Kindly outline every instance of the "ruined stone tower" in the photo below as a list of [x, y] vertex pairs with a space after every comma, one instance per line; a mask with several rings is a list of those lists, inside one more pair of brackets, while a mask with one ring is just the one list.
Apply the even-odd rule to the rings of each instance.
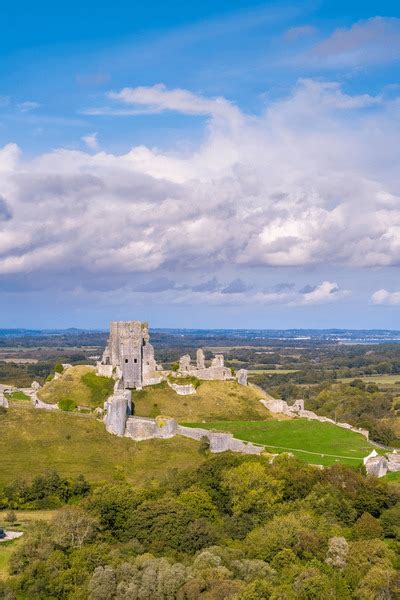
[[110, 323], [110, 335], [101, 361], [97, 366], [97, 374], [109, 376], [115, 375], [120, 381], [123, 388], [140, 388], [144, 385], [151, 384], [156, 376], [157, 365], [154, 358], [154, 348], [149, 342], [148, 322], [132, 321], [115, 321]]

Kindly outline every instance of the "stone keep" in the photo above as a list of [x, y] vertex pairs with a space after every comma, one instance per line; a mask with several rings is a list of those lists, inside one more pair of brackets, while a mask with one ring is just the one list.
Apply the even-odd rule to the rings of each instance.
[[117, 376], [121, 381], [123, 389], [138, 389], [147, 384], [154, 383], [157, 378], [157, 365], [154, 356], [154, 349], [149, 340], [148, 323], [139, 321], [115, 321], [110, 323], [110, 335], [101, 361], [97, 366], [98, 375], [112, 376], [114, 369]]

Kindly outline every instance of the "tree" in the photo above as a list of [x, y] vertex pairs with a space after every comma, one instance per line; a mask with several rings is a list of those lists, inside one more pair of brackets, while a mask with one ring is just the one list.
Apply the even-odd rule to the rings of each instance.
[[81, 509], [77, 507], [65, 507], [58, 512], [52, 522], [52, 537], [56, 546], [64, 549], [78, 547], [93, 540], [96, 536], [98, 524], [96, 520]]
[[270, 475], [264, 465], [259, 462], [248, 462], [226, 471], [223, 476], [223, 486], [230, 493], [232, 513], [237, 516], [248, 513], [254, 515], [256, 521], [261, 522], [272, 515], [272, 506], [282, 498], [282, 483]]
[[200, 440], [200, 444], [198, 450], [199, 453], [203, 455], [205, 455], [208, 453], [210, 446], [210, 442], [208, 437], [206, 436], [202, 436]]
[[328, 553], [325, 561], [327, 564], [337, 568], [342, 568], [346, 565], [349, 546], [346, 540], [343, 536], [336, 536], [329, 539]]
[[400, 540], [400, 502], [393, 507], [383, 512], [380, 518], [380, 522], [383, 528], [384, 533], [386, 537], [396, 538], [396, 539]]
[[179, 496], [177, 500], [192, 510], [196, 518], [204, 518], [211, 521], [216, 521], [218, 518], [218, 511], [210, 496], [207, 491], [195, 486], [193, 486], [187, 490], [184, 490]]
[[88, 589], [89, 593], [89, 600], [110, 600], [115, 596], [117, 583], [114, 569], [107, 565], [105, 566], [100, 566], [96, 568], [89, 583]]
[[382, 526], [378, 520], [368, 513], [364, 513], [356, 522], [353, 527], [353, 535], [354, 539], [372, 539], [379, 538], [383, 537], [383, 530]]
[[394, 569], [383, 567], [379, 565], [374, 565], [371, 568], [361, 581], [358, 587], [356, 597], [360, 600], [389, 600], [392, 598], [398, 597], [397, 595], [400, 591], [398, 587], [394, 594], [392, 594], [392, 586], [395, 582], [396, 572]]

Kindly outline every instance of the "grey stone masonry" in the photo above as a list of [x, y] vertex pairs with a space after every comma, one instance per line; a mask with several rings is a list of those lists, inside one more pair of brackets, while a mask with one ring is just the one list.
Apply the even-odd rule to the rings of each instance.
[[203, 350], [199, 348], [196, 353], [196, 367], [199, 369], [204, 369], [205, 367], [205, 357], [204, 352]]
[[131, 417], [127, 418], [125, 436], [137, 441], [142, 441], [150, 439], [167, 439], [179, 435], [200, 441], [203, 438], [208, 438], [210, 445], [210, 451], [213, 453], [219, 453], [227, 451], [231, 451], [246, 454], [260, 454], [264, 451], [264, 447], [241, 441], [234, 438], [231, 433], [215, 432], [200, 428], [192, 428], [178, 425], [175, 419], [167, 417], [160, 416], [154, 419], [139, 417]]
[[147, 322], [133, 321], [115, 321], [110, 323], [110, 332], [108, 342], [101, 360], [97, 365], [97, 374], [110, 377], [114, 375], [121, 380], [123, 389], [140, 389], [145, 385], [151, 385], [162, 380], [154, 355], [154, 349], [150, 342]]
[[364, 458], [364, 464], [368, 475], [372, 475], [377, 477], [381, 477], [387, 474], [387, 472], [400, 472], [400, 455], [395, 449], [393, 452], [385, 454], [384, 456], [380, 456], [374, 449], [368, 456]]
[[173, 383], [167, 380], [168, 385], [179, 395], [183, 396], [196, 394], [196, 388], [191, 384], [181, 384]]
[[202, 349], [198, 349], [196, 353], [196, 365], [192, 365], [190, 354], [183, 355], [180, 359], [179, 364], [179, 373], [193, 376], [202, 380], [222, 380], [222, 381], [234, 379], [232, 375], [231, 370], [224, 365], [224, 356], [221, 354], [216, 354], [213, 358], [209, 367], [206, 367], [204, 353]]
[[132, 412], [131, 392], [130, 390], [118, 389], [119, 382], [117, 382], [113, 394], [105, 403], [106, 414], [105, 419], [106, 430], [111, 433], [121, 436], [125, 435], [127, 419]]
[[0, 407], [7, 408], [5, 409], [9, 408], [9, 404], [8, 400], [4, 395], [2, 391], [0, 389]]
[[237, 371], [236, 376], [237, 382], [241, 385], [247, 386], [248, 372], [246, 369], [241, 369]]

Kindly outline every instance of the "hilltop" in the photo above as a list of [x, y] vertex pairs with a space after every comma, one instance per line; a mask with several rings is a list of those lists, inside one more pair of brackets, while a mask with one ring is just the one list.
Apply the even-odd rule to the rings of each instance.
[[261, 420], [270, 418], [270, 413], [259, 401], [266, 396], [262, 391], [252, 386], [245, 387], [238, 384], [234, 381], [203, 381], [194, 395], [178, 396], [165, 381], [155, 386], [150, 386], [140, 391], [133, 392], [132, 398], [134, 405], [134, 412], [136, 416], [155, 417], [159, 415], [167, 415], [175, 418], [180, 422], [196, 420], [206, 421], [231, 419], [246, 420]]
[[145, 481], [163, 479], [171, 469], [184, 469], [202, 462], [203, 458], [198, 452], [199, 444], [194, 441], [179, 437], [167, 440], [151, 440], [139, 443], [107, 433], [102, 422], [90, 415], [57, 411], [45, 411], [32, 408], [31, 403], [26, 401], [11, 401], [10, 408], [6, 414], [0, 414], [0, 453], [1, 459], [0, 486], [18, 478], [34, 477], [49, 469], [55, 469], [66, 477], [75, 477], [82, 473], [90, 482], [115, 481], [126, 480], [134, 484], [141, 484]]

